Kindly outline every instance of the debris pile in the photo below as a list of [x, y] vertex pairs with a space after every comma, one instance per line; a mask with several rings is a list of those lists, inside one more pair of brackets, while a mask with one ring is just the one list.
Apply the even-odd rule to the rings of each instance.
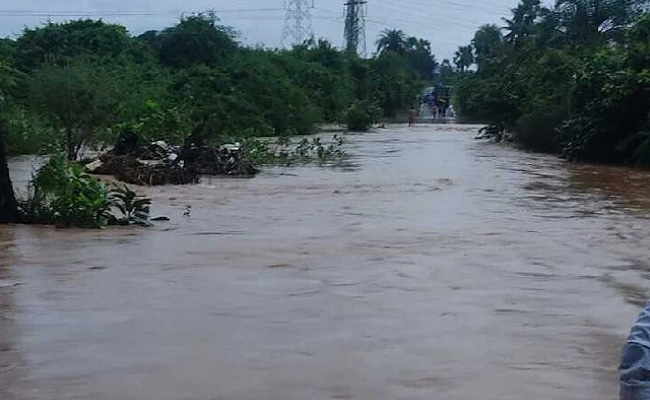
[[120, 181], [132, 184], [150, 186], [170, 184], [186, 184], [197, 183], [201, 175], [221, 175], [245, 177], [253, 176], [258, 172], [246, 158], [242, 146], [238, 144], [226, 145], [216, 148], [199, 147], [192, 145], [183, 148], [169, 145], [163, 141], [157, 141], [145, 146], [140, 146], [137, 139], [131, 136], [123, 135], [112, 150], [86, 165], [86, 171], [91, 174], [102, 175], [111, 175]]

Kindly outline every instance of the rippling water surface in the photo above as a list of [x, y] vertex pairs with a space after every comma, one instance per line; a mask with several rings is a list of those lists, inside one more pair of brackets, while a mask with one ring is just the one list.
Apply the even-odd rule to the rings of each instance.
[[[650, 287], [650, 173], [621, 168], [567, 164], [558, 159], [473, 140], [476, 127], [441, 125], [398, 128], [348, 137], [346, 164], [334, 167], [272, 168], [251, 180], [205, 179], [201, 185], [145, 189], [153, 199], [155, 215], [170, 215], [171, 221], [149, 229], [113, 229], [84, 231], [18, 226], [0, 229], [0, 398], [21, 400], [82, 399], [140, 400], [471, 399], [612, 399], [617, 396], [616, 365], [624, 338]], [[31, 171], [30, 159], [18, 159], [11, 166], [17, 186], [24, 185]], [[190, 220], [181, 216], [188, 203], [194, 210]]]

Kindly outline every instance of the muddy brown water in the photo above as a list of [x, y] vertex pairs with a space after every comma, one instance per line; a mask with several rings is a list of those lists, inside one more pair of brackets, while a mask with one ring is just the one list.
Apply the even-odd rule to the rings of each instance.
[[[476, 127], [440, 125], [390, 129], [348, 137], [346, 164], [333, 167], [270, 168], [254, 180], [206, 179], [201, 185], [147, 189], [155, 204], [153, 214], [171, 216], [171, 221], [149, 229], [114, 229], [83, 231], [21, 226], [0, 228], [0, 399], [196, 400], [413, 399], [612, 399], [617, 397], [616, 367], [624, 338], [650, 287], [650, 173], [623, 168], [571, 165], [552, 157], [472, 140]], [[18, 187], [29, 178], [31, 159], [17, 159], [11, 166]], [[187, 204], [194, 206], [191, 218], [181, 216]]]

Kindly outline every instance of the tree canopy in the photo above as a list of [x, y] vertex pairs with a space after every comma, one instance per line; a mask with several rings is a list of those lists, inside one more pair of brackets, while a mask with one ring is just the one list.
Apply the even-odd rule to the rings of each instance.
[[[558, 152], [572, 160], [650, 164], [650, 127], [648, 117], [650, 109], [650, 51], [648, 29], [649, 14], [642, 11], [649, 3], [644, 0], [558, 0], [554, 7], [545, 7], [535, 0], [523, 0], [512, 12], [512, 18], [505, 18], [504, 37], [498, 26], [483, 26], [477, 32], [472, 43], [476, 71], [469, 70], [464, 63], [456, 63], [460, 74], [456, 95], [457, 108], [462, 118], [487, 122], [495, 127], [494, 132], [511, 132], [515, 141], [527, 147], [538, 150]], [[468, 50], [462, 47], [457, 55]]]

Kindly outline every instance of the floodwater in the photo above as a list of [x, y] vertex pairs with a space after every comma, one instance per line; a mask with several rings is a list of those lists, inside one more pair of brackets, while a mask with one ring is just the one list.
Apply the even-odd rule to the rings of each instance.
[[[567, 164], [556, 158], [473, 140], [477, 127], [426, 124], [410, 129], [399, 127], [348, 137], [349, 161], [336, 167], [270, 168], [254, 180], [206, 179], [201, 185], [147, 189], [155, 204], [152, 214], [172, 217], [150, 229], [133, 228], [83, 231], [21, 226], [0, 228], [0, 398], [15, 400], [132, 400], [479, 399], [590, 400], [617, 398], [617, 362], [626, 335], [650, 288], [650, 173], [621, 168]], [[18, 160], [11, 166], [18, 186], [30, 176], [28, 161]], [[191, 218], [181, 216], [187, 204], [194, 206]]]

